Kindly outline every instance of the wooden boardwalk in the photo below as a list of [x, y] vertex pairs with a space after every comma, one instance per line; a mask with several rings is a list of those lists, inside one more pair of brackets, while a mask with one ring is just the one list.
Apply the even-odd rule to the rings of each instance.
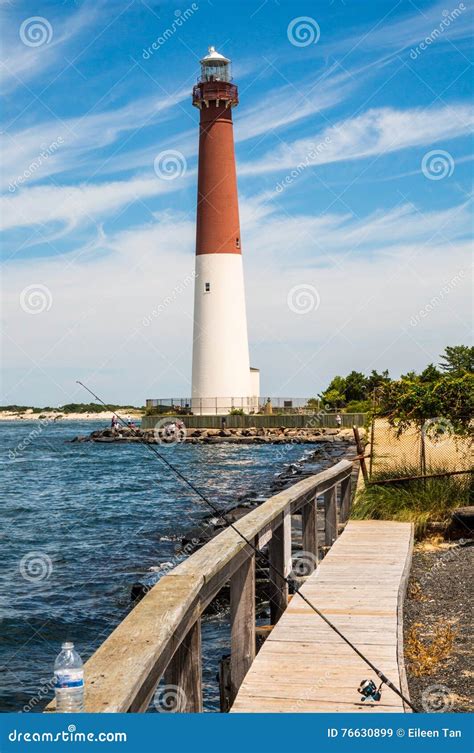
[[[301, 590], [395, 685], [408, 696], [403, 658], [402, 608], [411, 559], [413, 533], [412, 524], [386, 521], [350, 521], [319, 566], [307, 580]], [[393, 691], [384, 686], [381, 701], [377, 703], [361, 702], [357, 689], [363, 679], [377, 680], [375, 674], [296, 594], [258, 654], [246, 675], [232, 707], [231, 712], [405, 712], [410, 710]]]

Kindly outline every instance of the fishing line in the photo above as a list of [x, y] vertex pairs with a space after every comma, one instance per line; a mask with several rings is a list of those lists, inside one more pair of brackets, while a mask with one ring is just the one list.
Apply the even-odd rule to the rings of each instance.
[[[366, 657], [318, 608], [303, 594], [296, 585], [270, 562], [270, 558], [262, 552], [237, 528], [233, 522], [225, 520], [228, 525], [253, 551], [259, 560], [264, 560], [281, 579], [294, 589], [294, 594], [298, 595], [354, 652], [376, 673], [382, 684], [386, 685], [401, 698], [401, 700], [411, 708], [413, 712], [418, 713], [418, 709], [413, 704], [391, 680]], [[177, 468], [151, 444], [139, 437], [140, 443], [150, 449], [152, 453], [190, 488], [217, 516], [225, 518], [225, 514], [212, 502]], [[125, 427], [128, 423], [88, 387], [80, 381], [75, 382], [81, 386], [100, 403], [114, 414]]]

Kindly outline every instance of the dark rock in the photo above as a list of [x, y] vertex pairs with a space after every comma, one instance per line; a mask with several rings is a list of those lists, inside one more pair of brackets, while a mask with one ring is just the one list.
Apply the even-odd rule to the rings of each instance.
[[474, 537], [474, 506], [467, 506], [453, 509], [451, 520], [445, 532], [445, 538], [451, 540], [456, 540], [462, 538], [468, 539]]
[[153, 585], [146, 584], [139, 582], [135, 582], [131, 588], [131, 602], [137, 603], [149, 592]]

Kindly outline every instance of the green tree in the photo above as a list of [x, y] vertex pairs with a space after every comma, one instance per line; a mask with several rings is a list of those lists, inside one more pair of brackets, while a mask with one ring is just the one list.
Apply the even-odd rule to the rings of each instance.
[[384, 370], [380, 375], [376, 370], [372, 370], [371, 374], [367, 379], [367, 386], [368, 394], [372, 395], [374, 391], [378, 389], [389, 382], [390, 380], [389, 374], [388, 370]]
[[474, 406], [474, 375], [468, 374], [457, 376], [450, 374], [441, 375], [436, 379], [425, 379], [412, 374], [388, 384], [383, 388], [378, 413], [387, 417], [389, 423], [396, 429], [398, 437], [410, 427], [415, 426], [420, 433], [420, 465], [422, 474], [426, 472], [425, 449], [424, 445], [426, 424], [430, 422], [431, 431], [435, 431], [438, 424], [443, 432], [449, 431], [457, 435], [467, 435], [472, 433], [471, 425]]
[[346, 402], [353, 401], [358, 401], [366, 399], [368, 387], [367, 386], [367, 379], [364, 374], [360, 372], [353, 371], [345, 378], [345, 388], [344, 393]]
[[423, 382], [433, 382], [438, 380], [441, 376], [441, 375], [437, 368], [433, 364], [429, 364], [423, 371], [420, 375], [420, 380]]
[[459, 345], [457, 346], [447, 346], [444, 352], [441, 356], [441, 362], [444, 361], [446, 363], [440, 363], [442, 371], [459, 374], [474, 372], [474, 347]]
[[345, 391], [346, 385], [346, 381], [344, 377], [339, 376], [335, 376], [325, 391], [320, 394], [320, 397], [323, 403], [328, 405], [333, 408], [343, 407], [346, 401]]

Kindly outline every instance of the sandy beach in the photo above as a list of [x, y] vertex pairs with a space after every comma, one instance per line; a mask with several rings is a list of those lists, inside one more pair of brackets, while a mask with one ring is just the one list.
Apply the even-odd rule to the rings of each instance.
[[[81, 413], [77, 412], [69, 413], [63, 413], [59, 411], [53, 411], [35, 412], [31, 409], [19, 412], [13, 411], [0, 411], [0, 421], [35, 421], [40, 420], [49, 422], [60, 421], [99, 421], [110, 422], [114, 413], [111, 411], [105, 411], [98, 413]], [[129, 416], [135, 422], [140, 421], [144, 412], [135, 412], [124, 410], [119, 412], [120, 417], [125, 419]]]

